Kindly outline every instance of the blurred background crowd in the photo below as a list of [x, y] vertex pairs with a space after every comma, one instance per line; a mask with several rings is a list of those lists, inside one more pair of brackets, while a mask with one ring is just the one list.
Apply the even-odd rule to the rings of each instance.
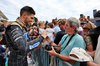
[[[36, 39], [39, 35], [41, 35], [44, 30], [47, 31], [47, 34], [52, 41], [56, 44], [58, 45], [58, 44], [63, 36], [67, 33], [65, 33], [66, 29], [65, 30], [66, 25], [65, 24], [67, 20], [67, 18], [58, 19], [56, 18], [52, 19], [52, 22], [44, 21], [39, 21], [37, 17], [35, 17], [33, 21], [34, 22], [32, 22], [27, 26], [28, 34], [28, 36], [26, 33], [25, 37], [28, 41]], [[80, 25], [77, 33], [82, 36], [84, 40], [86, 45], [86, 49], [84, 49], [88, 52], [91, 52], [95, 50], [96, 50], [97, 45], [98, 41], [99, 33], [100, 35], [99, 31], [100, 29], [98, 30], [97, 31], [98, 27], [97, 29], [98, 24], [95, 25], [94, 22], [95, 24], [95, 18], [94, 20], [95, 17], [99, 17], [100, 19], [100, 13], [99, 16], [97, 15], [92, 18], [89, 16], [85, 16], [84, 14], [80, 14], [79, 17]], [[58, 58], [54, 56], [50, 56], [48, 53], [48, 52], [45, 51], [44, 47], [45, 45], [49, 45], [49, 42], [44, 40], [41, 45], [40, 45], [27, 54], [28, 59], [29, 59], [32, 61], [30, 62], [37, 66], [59, 66], [58, 63], [59, 62]], [[6, 39], [4, 33], [5, 35], [5, 30], [6, 26], [13, 22], [14, 21], [0, 20], [1, 21], [0, 24], [0, 66], [5, 66], [5, 65], [7, 66], [7, 62], [9, 58], [10, 53], [9, 48], [8, 46], [7, 48], [7, 44]], [[93, 33], [93, 31], [94, 31], [97, 30], [96, 33]], [[60, 53], [58, 50], [57, 53]], [[94, 10], [93, 13], [94, 15]]]

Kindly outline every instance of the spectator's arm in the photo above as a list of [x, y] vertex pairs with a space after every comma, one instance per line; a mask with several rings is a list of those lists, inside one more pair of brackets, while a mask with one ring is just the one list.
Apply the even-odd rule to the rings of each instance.
[[53, 47], [52, 46], [52, 50], [50, 51], [46, 51], [52, 56], [56, 56], [60, 58], [61, 60], [69, 62], [74, 64], [75, 62], [75, 61], [69, 58], [69, 56], [56, 53]]
[[87, 64], [87, 66], [100, 66], [100, 65], [90, 61], [88, 61]]
[[93, 51], [93, 45], [90, 44], [86, 46], [87, 48], [86, 52], [87, 51]]
[[51, 41], [51, 40], [48, 36], [46, 39], [49, 43], [50, 45], [55, 46], [55, 49], [56, 47], [57, 51], [60, 51], [60, 48], [61, 44], [59, 43], [58, 45]]
[[69, 62], [73, 64], [77, 61], [75, 61], [69, 58], [69, 56], [60, 54], [59, 54], [58, 55], [58, 56], [61, 60]]
[[93, 25], [95, 24], [89, 21], [90, 22], [87, 22], [91, 24], [93, 29], [96, 28], [96, 25]]
[[95, 51], [91, 51], [93, 52], [87, 52], [90, 56], [94, 57], [95, 53]]
[[[23, 53], [27, 53], [28, 52], [37, 46], [40, 45], [43, 40], [46, 36], [46, 31], [45, 33], [43, 32], [41, 37], [38, 38], [28, 42], [26, 40], [21, 29], [17, 26], [9, 26], [7, 29], [6, 34], [9, 39], [12, 43], [12, 45], [14, 48], [15, 50], [15, 48], [23, 52]], [[12, 29], [9, 29], [10, 28]]]
[[50, 45], [55, 46], [55, 47], [59, 53], [61, 46], [60, 42], [58, 45], [54, 43], [53, 43]]

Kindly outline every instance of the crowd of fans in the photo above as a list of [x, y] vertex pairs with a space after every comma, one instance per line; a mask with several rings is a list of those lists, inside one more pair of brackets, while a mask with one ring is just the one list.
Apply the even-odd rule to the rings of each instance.
[[[95, 66], [95, 65], [99, 66], [100, 62], [99, 60], [98, 62], [99, 57], [100, 57], [98, 53], [100, 52], [99, 47], [100, 41], [99, 43], [100, 39], [99, 35], [100, 33], [100, 21], [99, 23], [100, 19], [100, 11], [96, 12], [94, 16], [95, 22], [95, 23], [90, 21], [90, 17], [89, 16], [85, 17], [85, 15], [81, 14], [79, 19], [74, 18], [74, 17], [59, 19], [55, 18], [57, 19], [52, 19], [52, 22], [44, 21], [39, 21], [35, 16], [34, 21], [35, 22], [32, 22], [26, 27], [28, 31], [29, 32], [24, 35], [27, 40], [30, 41], [35, 39], [39, 37], [43, 32], [44, 31], [48, 32], [47, 33], [47, 38], [45, 38], [41, 44], [37, 47], [32, 50], [37, 50], [41, 47], [43, 47], [47, 46], [47, 45], [51, 47], [51, 50], [46, 50], [50, 55], [51, 57], [50, 66], [57, 66], [56, 61], [57, 58], [61, 59], [59, 61], [59, 66], [66, 66], [67, 63], [67, 65], [78, 66], [87, 66], [85, 65], [93, 66], [91, 65]], [[7, 62], [6, 57], [8, 57], [7, 54], [9, 50], [7, 46], [7, 44], [6, 39], [4, 35], [5, 35], [5, 30], [6, 26], [12, 23], [13, 22], [4, 21], [2, 22], [0, 22], [0, 66], [5, 66], [5, 64], [6, 60]], [[92, 58], [93, 56], [94, 62], [87, 61], [87, 63], [81, 63], [76, 61], [72, 59], [70, 59], [69, 55], [73, 47], [76, 47], [83, 48]], [[31, 56], [31, 53], [28, 53], [28, 56]]]

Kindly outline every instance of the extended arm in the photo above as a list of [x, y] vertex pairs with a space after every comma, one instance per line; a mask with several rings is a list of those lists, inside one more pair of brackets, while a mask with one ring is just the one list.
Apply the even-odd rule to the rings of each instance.
[[69, 62], [74, 64], [75, 62], [75, 61], [69, 58], [69, 56], [56, 53], [53, 47], [52, 46], [52, 50], [50, 51], [46, 51], [52, 56], [58, 56], [61, 60]]
[[[30, 52], [29, 51], [33, 48], [29, 46], [31, 46], [38, 43], [39, 45], [41, 43], [46, 35], [43, 37], [43, 35], [40, 37], [36, 39], [29, 42], [28, 43], [24, 37], [22, 30], [17, 26], [9, 26], [11, 27], [7, 28], [6, 32], [7, 38], [10, 39], [8, 40], [12, 42], [10, 42], [12, 46], [21, 51], [24, 53]], [[45, 32], [45, 34], [46, 34], [46, 33]]]

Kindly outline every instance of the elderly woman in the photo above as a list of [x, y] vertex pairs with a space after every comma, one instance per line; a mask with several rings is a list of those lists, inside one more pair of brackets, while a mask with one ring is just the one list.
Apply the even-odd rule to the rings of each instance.
[[[61, 52], [59, 53], [61, 54], [56, 53], [56, 52], [52, 46], [52, 50], [50, 51], [46, 51], [52, 56], [56, 56], [60, 59], [59, 62], [59, 66], [69, 66], [69, 64], [73, 66], [80, 66], [80, 63], [78, 62], [76, 62], [69, 58], [69, 53], [71, 52], [72, 48], [77, 47], [79, 47], [85, 49], [86, 47], [86, 45], [82, 37], [78, 34], [77, 33], [79, 27], [79, 23], [80, 23], [76, 18], [72, 17], [70, 17], [67, 21], [65, 25], [66, 25], [66, 33], [62, 38], [58, 45], [57, 45], [54, 43], [48, 38], [47, 39], [48, 42], [53, 46], [55, 46], [56, 50]], [[66, 61], [68, 62], [65, 62]]]

